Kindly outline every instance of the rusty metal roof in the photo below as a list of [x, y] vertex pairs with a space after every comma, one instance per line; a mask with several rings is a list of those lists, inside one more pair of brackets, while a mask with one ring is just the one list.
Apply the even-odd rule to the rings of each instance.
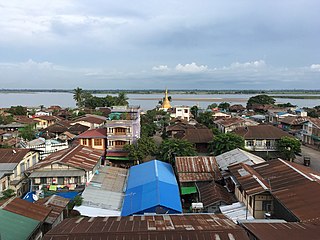
[[59, 163], [71, 166], [77, 168], [87, 170], [91, 170], [95, 167], [98, 162], [100, 158], [104, 153], [103, 151], [80, 145], [76, 145], [76, 146], [69, 148], [53, 153], [42, 161], [38, 163], [30, 169], [32, 170], [41, 168], [45, 166], [47, 166], [54, 163]]
[[302, 223], [286, 223], [246, 223], [242, 225], [245, 229], [259, 240], [269, 240], [282, 239], [299, 240], [303, 239], [310, 240], [318, 240], [320, 235], [320, 227], [315, 225], [308, 224]]
[[283, 137], [291, 137], [293, 136], [284, 131], [278, 128], [271, 125], [258, 125], [256, 126], [250, 126], [237, 128], [234, 132], [236, 134], [243, 137], [243, 138], [247, 140], [250, 139], [263, 139], [261, 140], [268, 139], [280, 139]]
[[50, 213], [51, 209], [44, 206], [37, 205], [35, 204], [19, 198], [15, 198], [4, 207], [3, 209], [7, 211], [33, 219], [39, 221], [43, 222]]
[[0, 149], [0, 163], [19, 163], [28, 153], [32, 151], [33, 150], [27, 149], [23, 149], [17, 148], [11, 149], [13, 148], [8, 149], [2, 148], [4, 149]]
[[244, 230], [222, 215], [206, 214], [192, 214], [188, 215], [168, 215], [144, 216], [93, 218], [86, 217], [78, 218], [71, 218], [67, 219], [46, 234], [43, 239], [47, 240], [62, 239], [84, 240], [89, 239], [120, 239], [124, 240], [145, 239], [151, 240], [156, 239], [176, 240], [177, 239], [192, 240], [196, 239], [245, 240], [249, 239]]
[[215, 157], [211, 156], [190, 156], [186, 157], [175, 157], [175, 163], [176, 169], [178, 176], [180, 182], [186, 182], [207, 181], [218, 180], [222, 178], [219, 168], [216, 162]]
[[199, 184], [198, 188], [199, 190], [200, 199], [204, 206], [205, 207], [207, 207], [220, 202], [224, 202], [227, 204], [231, 204], [236, 201], [235, 200], [231, 193], [228, 192], [226, 188], [216, 183], [212, 182], [211, 183]]
[[48, 207], [51, 211], [45, 221], [51, 224], [55, 222], [56, 220], [61, 214], [68, 204], [70, 200], [56, 195], [52, 195], [52, 196], [36, 201], [35, 204], [42, 206]]
[[241, 164], [229, 167], [232, 174], [236, 179], [244, 190], [249, 195], [258, 193], [261, 191], [268, 191], [292, 213], [301, 221], [308, 222], [320, 222], [320, 210], [319, 206], [320, 188], [320, 173], [301, 165], [279, 159], [251, 166]]

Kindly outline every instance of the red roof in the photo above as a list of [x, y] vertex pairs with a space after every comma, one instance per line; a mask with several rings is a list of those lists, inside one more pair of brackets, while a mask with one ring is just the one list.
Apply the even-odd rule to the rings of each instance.
[[104, 128], [98, 128], [100, 129], [96, 129], [88, 130], [79, 135], [77, 138], [107, 138], [106, 133], [106, 129]]

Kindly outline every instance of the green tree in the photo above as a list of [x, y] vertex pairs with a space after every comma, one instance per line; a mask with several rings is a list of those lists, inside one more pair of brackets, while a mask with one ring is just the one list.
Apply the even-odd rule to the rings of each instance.
[[1, 116], [0, 114], [0, 124], [9, 124], [13, 122], [13, 118], [10, 114], [10, 116]]
[[74, 89], [74, 93], [73, 98], [76, 102], [76, 104], [78, 107], [82, 107], [83, 103], [83, 96], [84, 92], [82, 88], [76, 87], [78, 88]]
[[209, 105], [208, 104], [207, 109], [209, 109], [217, 108], [219, 106], [215, 103], [213, 103]]
[[127, 106], [128, 104], [128, 98], [124, 92], [119, 92], [117, 97], [115, 97], [115, 105], [118, 106]]
[[219, 155], [221, 154], [237, 148], [244, 148], [244, 144], [245, 142], [243, 138], [243, 137], [237, 135], [232, 133], [224, 133], [226, 134], [221, 134], [214, 136], [213, 141], [209, 142], [209, 145], [208, 150], [215, 155]]
[[201, 113], [199, 113], [199, 114], [197, 118], [196, 117], [197, 122], [202, 124], [209, 128], [214, 128], [214, 120], [212, 116], [212, 112], [208, 111], [205, 112]]
[[129, 152], [129, 158], [135, 160], [143, 161], [147, 156], [153, 156], [157, 155], [158, 151], [158, 147], [152, 138], [148, 137], [141, 137], [137, 142], [136, 144], [132, 144], [130, 145], [128, 144], [124, 146], [124, 150]]
[[301, 144], [299, 140], [292, 137], [282, 137], [276, 144], [277, 151], [279, 151], [281, 158], [285, 159], [286, 160], [293, 161], [295, 158], [295, 154], [300, 153], [301, 151]]
[[20, 129], [19, 130], [19, 136], [23, 138], [23, 139], [30, 140], [28, 141], [35, 139], [35, 132], [36, 134], [35, 128], [33, 124], [29, 124], [31, 125], [28, 125]]
[[254, 104], [265, 105], [273, 105], [275, 103], [275, 99], [267, 95], [263, 94], [259, 95], [257, 95], [249, 98], [248, 102], [247, 103], [247, 109], [252, 109], [252, 107]]
[[230, 104], [227, 102], [223, 102], [219, 104], [218, 107], [218, 108], [222, 109], [226, 111], [229, 111]]
[[20, 106], [11, 106], [9, 110], [7, 112], [11, 113], [13, 115], [27, 115], [27, 108], [19, 105]]
[[194, 117], [195, 120], [198, 116], [198, 112], [199, 110], [198, 106], [195, 105], [191, 107], [190, 110], [191, 113]]
[[294, 105], [289, 102], [287, 103], [277, 104], [278, 107], [284, 107], [282, 108], [291, 107], [296, 107], [296, 105]]
[[175, 139], [167, 139], [162, 142], [160, 146], [159, 157], [162, 160], [169, 163], [174, 164], [175, 157], [180, 156], [192, 156], [196, 155], [196, 151], [194, 145], [191, 143], [185, 140]]

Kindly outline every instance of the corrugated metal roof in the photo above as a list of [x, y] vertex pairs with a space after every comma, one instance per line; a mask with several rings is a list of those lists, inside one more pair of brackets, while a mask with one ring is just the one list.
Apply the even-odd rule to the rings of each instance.
[[171, 165], [167, 163], [158, 160], [154, 160], [142, 164], [131, 167], [129, 171], [129, 175], [127, 183], [127, 187], [125, 196], [121, 216], [127, 216], [133, 214], [142, 214], [145, 212], [155, 212], [155, 208], [159, 207], [170, 213], [181, 213], [182, 209], [179, 190], [177, 182]]
[[175, 157], [175, 163], [176, 169], [180, 183], [184, 182], [207, 181], [218, 180], [222, 178], [219, 168], [216, 162], [215, 157], [211, 156], [192, 156], [190, 157]]
[[283, 137], [293, 137], [293, 136], [282, 130], [278, 128], [271, 125], [259, 125], [255, 126], [252, 126], [242, 127], [235, 130], [234, 133], [241, 136], [246, 140], [251, 139], [263, 139], [261, 140], [268, 139], [280, 139]]
[[233, 204], [231, 203], [236, 201], [235, 200], [231, 193], [228, 192], [226, 188], [216, 183], [212, 182], [211, 183], [205, 184], [201, 184], [198, 186], [199, 192], [200, 200], [203, 204], [205, 208], [219, 202], [224, 202], [227, 204]]
[[106, 133], [106, 128], [100, 128], [98, 129], [94, 129], [88, 130], [84, 132], [77, 136], [77, 138], [94, 138], [96, 139], [107, 138]]
[[251, 165], [261, 163], [266, 161], [260, 157], [253, 154], [245, 151], [241, 149], [238, 148], [224, 153], [215, 157], [217, 163], [221, 170], [227, 170], [229, 166], [231, 166], [242, 162], [248, 165]]
[[83, 176], [85, 175], [85, 171], [81, 170], [54, 170], [50, 171], [35, 171], [31, 173], [29, 177], [31, 178], [44, 177], [63, 177], [67, 176], [70, 177], [79, 176]]
[[32, 170], [41, 168], [45, 166], [47, 166], [54, 163], [60, 163], [72, 166], [73, 167], [86, 170], [92, 170], [97, 164], [100, 159], [100, 158], [104, 153], [104, 151], [91, 148], [80, 145], [76, 145], [76, 146], [62, 150], [59, 151], [51, 154], [46, 158], [42, 161], [38, 163], [30, 169]]
[[[124, 194], [123, 193], [128, 170], [126, 169], [114, 167], [104, 166], [99, 169], [99, 174], [95, 174], [93, 178], [82, 194], [83, 200], [83, 206], [93, 207], [94, 208], [114, 210], [121, 211]], [[96, 216], [101, 216], [100, 214]]]
[[1, 239], [10, 240], [25, 239], [29, 239], [29, 238], [38, 227], [40, 223], [40, 222], [33, 219], [16, 214], [2, 209], [0, 209], [0, 227]]
[[0, 149], [0, 163], [18, 163], [32, 150], [28, 149], [21, 149], [17, 148], [11, 149], [6, 149], [2, 148], [4, 149]]
[[219, 207], [222, 214], [223, 214], [237, 224], [238, 220], [253, 220], [254, 218], [251, 214], [248, 209], [245, 205], [244, 203], [236, 202], [238, 203], [234, 203], [231, 205], [221, 206]]
[[303, 239], [310, 240], [318, 240], [320, 235], [320, 227], [315, 225], [300, 223], [244, 223], [243, 226], [246, 230], [260, 240], [269, 240], [282, 239], [299, 240]]
[[35, 204], [19, 198], [15, 198], [10, 202], [3, 208], [4, 210], [24, 216], [42, 222], [44, 221], [51, 211], [51, 209], [46, 207], [37, 205]]
[[68, 204], [70, 200], [66, 198], [61, 197], [56, 195], [52, 195], [52, 196], [36, 201], [35, 204], [47, 207], [51, 209], [51, 211], [45, 221], [46, 222], [51, 224], [55, 222], [56, 220], [62, 213]]
[[93, 239], [104, 239], [108, 240], [119, 239], [125, 240], [130, 239], [146, 239], [150, 240], [161, 239], [174, 240], [178, 239], [191, 240], [199, 239], [242, 240], [249, 240], [244, 230], [222, 215], [204, 214], [193, 214], [191, 215], [168, 215], [146, 216], [116, 217], [94, 218], [73, 218], [67, 219], [46, 234], [43, 239], [45, 240], [66, 239], [80, 240]]
[[[229, 168], [233, 176], [235, 177], [242, 187], [249, 195], [265, 191], [263, 184], [267, 187], [269, 192], [289, 210], [293, 214], [301, 221], [308, 222], [320, 222], [320, 210], [319, 206], [320, 188], [320, 173], [317, 172], [307, 167], [294, 163], [279, 159], [277, 160], [271, 160], [267, 162], [251, 166], [246, 166], [242, 164], [236, 165]], [[249, 173], [248, 175], [240, 176], [239, 169], [243, 169]]]

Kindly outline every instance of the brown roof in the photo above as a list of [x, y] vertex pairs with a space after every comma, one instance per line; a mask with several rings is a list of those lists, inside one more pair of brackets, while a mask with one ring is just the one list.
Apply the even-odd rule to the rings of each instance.
[[75, 218], [70, 218], [66, 219], [60, 224], [48, 232], [43, 239], [47, 240], [64, 239], [82, 240], [91, 239], [104, 239], [108, 240], [119, 239], [125, 240], [144, 239], [152, 240], [157, 239], [166, 239], [170, 240], [179, 239], [189, 240], [202, 239], [213, 239], [228, 240], [232, 239], [239, 240], [249, 240], [244, 230], [222, 215], [206, 214], [193, 214], [191, 215], [167, 215], [145, 216], [115, 217], [104, 217], [91, 218], [87, 217]]
[[233, 105], [229, 107], [229, 111], [241, 111], [247, 109], [245, 107], [240, 104], [237, 104]]
[[207, 143], [213, 140], [213, 135], [212, 130], [208, 129], [185, 129], [184, 132], [179, 132], [173, 136], [176, 138], [186, 140], [192, 143]]
[[28, 116], [21, 115], [18, 115], [14, 116], [14, 118], [15, 122], [27, 124], [34, 124], [38, 122], [38, 121], [28, 117]]
[[320, 209], [318, 206], [318, 200], [320, 196], [320, 173], [309, 168], [298, 164], [278, 159], [250, 166], [240, 164], [229, 167], [230, 171], [240, 184], [245, 192], [250, 195], [265, 191], [268, 191], [292, 213], [301, 221], [308, 222], [320, 222]]
[[287, 222], [289, 223], [244, 223], [243, 226], [246, 230], [256, 237], [256, 239], [261, 240], [271, 240], [282, 239], [299, 240], [303, 239], [310, 240], [318, 240], [320, 235], [320, 227], [315, 225], [308, 224], [302, 223], [293, 223]]
[[319, 128], [320, 128], [320, 119], [318, 118], [309, 118], [310, 121]]
[[235, 200], [232, 195], [228, 192], [226, 188], [216, 183], [212, 182], [210, 183], [204, 184], [200, 184], [198, 187], [199, 191], [200, 199], [204, 206], [205, 207], [211, 206], [212, 205], [216, 203], [223, 202], [227, 204], [232, 204]]
[[290, 125], [301, 125], [306, 122], [310, 120], [309, 119], [308, 117], [299, 117], [290, 116], [283, 118], [279, 119], [279, 122], [284, 123]]
[[36, 202], [34, 202], [38, 205], [47, 207], [51, 209], [51, 211], [45, 221], [51, 224], [55, 222], [56, 220], [61, 214], [64, 210], [68, 204], [70, 200], [66, 198], [61, 197], [56, 195], [52, 195], [52, 196], [41, 199]]
[[80, 145], [76, 145], [76, 146], [69, 148], [53, 153], [47, 157], [42, 161], [30, 168], [31, 170], [36, 169], [42, 168], [42, 167], [50, 165], [54, 163], [59, 163], [71, 166], [77, 168], [87, 170], [91, 170], [95, 167], [98, 162], [100, 158], [104, 153], [104, 151], [95, 149], [88, 147]]
[[0, 147], [0, 163], [19, 163], [28, 153], [32, 151], [33, 150], [27, 149], [22, 149], [18, 148], [10, 149], [1, 149]]
[[46, 116], [38, 116], [34, 117], [35, 120], [38, 119], [49, 121], [55, 121], [60, 120], [58, 117], [54, 116], [48, 116], [44, 115]]
[[224, 118], [214, 121], [215, 124], [218, 124], [226, 127], [239, 124], [240, 123], [246, 122], [245, 121], [245, 119], [236, 117], [234, 118]]
[[90, 128], [90, 127], [82, 125], [78, 123], [76, 124], [75, 124], [69, 127], [68, 131], [73, 134], [77, 135], [86, 131]]
[[190, 156], [188, 157], [176, 157], [175, 160], [176, 171], [177, 171], [179, 182], [188, 182], [207, 181], [218, 180], [222, 178], [219, 168], [214, 157], [212, 156]]
[[44, 221], [51, 211], [51, 209], [44, 206], [37, 205], [35, 204], [19, 198], [15, 198], [3, 208], [4, 210], [33, 219], [42, 222]]
[[245, 139], [272, 139], [280, 139], [283, 137], [291, 137], [293, 136], [284, 131], [278, 128], [271, 125], [258, 125], [256, 126], [250, 126], [237, 128], [234, 132], [236, 134], [241, 136]]
[[99, 138], [99, 139], [103, 138], [107, 138], [106, 133], [106, 128], [100, 128], [98, 129], [94, 129], [88, 130], [77, 136], [77, 138]]
[[86, 116], [79, 118], [74, 121], [74, 122], [78, 123], [77, 122], [83, 121], [95, 124], [101, 124], [106, 121], [106, 118], [101, 116], [89, 115], [87, 116]]

